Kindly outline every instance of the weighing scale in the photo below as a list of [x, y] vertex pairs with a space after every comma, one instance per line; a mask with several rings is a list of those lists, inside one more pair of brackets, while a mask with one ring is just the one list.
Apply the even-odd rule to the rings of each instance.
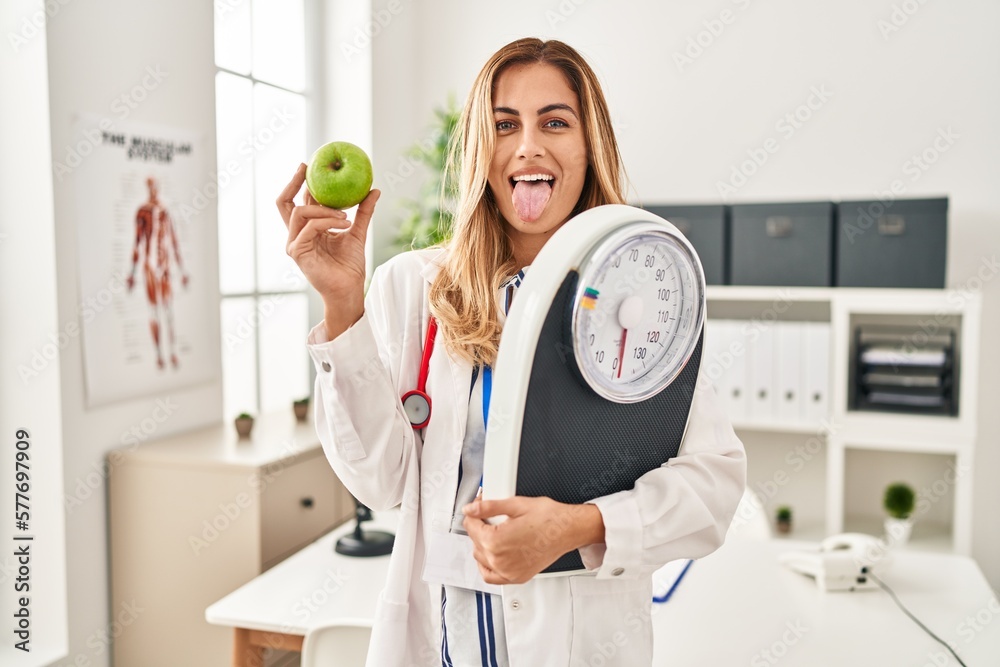
[[[697, 252], [673, 224], [648, 211], [624, 205], [605, 205], [588, 210], [567, 221], [542, 248], [518, 290], [505, 322], [495, 367], [484, 458], [483, 498], [494, 499], [515, 496], [547, 496], [559, 502], [576, 504], [634, 487], [635, 480], [676, 455], [685, 434], [700, 365], [705, 314], [705, 277]], [[578, 550], [564, 555], [538, 576], [570, 574], [584, 569]]]

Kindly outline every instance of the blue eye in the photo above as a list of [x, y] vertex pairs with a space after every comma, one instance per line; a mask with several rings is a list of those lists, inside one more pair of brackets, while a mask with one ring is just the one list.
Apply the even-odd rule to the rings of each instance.
[[559, 119], [554, 119], [547, 121], [546, 126], [549, 127], [570, 127], [567, 123]]
[[509, 130], [514, 128], [514, 122], [507, 120], [503, 120], [496, 123], [496, 130], [501, 131]]

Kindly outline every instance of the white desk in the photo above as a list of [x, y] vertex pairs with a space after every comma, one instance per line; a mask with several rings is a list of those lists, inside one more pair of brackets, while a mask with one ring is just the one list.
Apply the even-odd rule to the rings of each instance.
[[[353, 518], [205, 609], [206, 620], [212, 624], [234, 627], [234, 638], [232, 666], [237, 667], [263, 667], [263, 648], [301, 651], [302, 640], [310, 629], [334, 620], [353, 618], [370, 619], [374, 617], [377, 597], [387, 576], [389, 557], [361, 558], [343, 556], [333, 551], [336, 538], [353, 531], [355, 523]], [[364, 524], [364, 528], [394, 531], [398, 513], [392, 511], [382, 513], [372, 521]]]
[[[653, 606], [654, 664], [681, 667], [708, 665], [793, 666], [914, 667], [959, 665], [953, 657], [906, 616], [882, 589], [856, 592], [821, 593], [811, 578], [794, 572], [777, 562], [779, 552], [800, 548], [815, 548], [815, 544], [775, 540], [763, 541], [731, 541], [715, 553], [695, 562], [667, 604]], [[941, 638], [950, 643], [969, 667], [995, 667], [1000, 664], [1000, 605], [978, 566], [968, 557], [903, 550], [895, 553], [893, 565], [881, 577], [910, 611]]]
[[[732, 541], [717, 552], [694, 563], [668, 603], [653, 606], [654, 664], [675, 667], [701, 667], [705, 665], [796, 666], [915, 667], [957, 665], [953, 658], [900, 611], [884, 591], [822, 594], [810, 579], [781, 567], [775, 556], [782, 551], [806, 545], [782, 540], [762, 541]], [[262, 646], [301, 651], [301, 640], [310, 628], [338, 618], [371, 618], [387, 569], [388, 557], [365, 559], [343, 557], [332, 550], [336, 538], [353, 528], [350, 521], [207, 608], [206, 619], [211, 623], [235, 628], [233, 666], [259, 666]], [[883, 577], [912, 612], [946, 641], [951, 641], [970, 667], [996, 667], [1000, 662], [1000, 607], [979, 568], [966, 557], [903, 551], [897, 554], [893, 567]], [[396, 516], [390, 511], [365, 526], [391, 530]]]

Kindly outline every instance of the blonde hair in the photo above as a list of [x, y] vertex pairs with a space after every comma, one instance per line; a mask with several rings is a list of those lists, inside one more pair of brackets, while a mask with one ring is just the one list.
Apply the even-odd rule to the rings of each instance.
[[562, 41], [525, 38], [508, 44], [495, 53], [480, 71], [470, 92], [449, 149], [448, 173], [457, 184], [458, 194], [451, 239], [447, 244], [444, 264], [431, 286], [429, 296], [431, 311], [439, 322], [443, 340], [449, 353], [474, 364], [494, 364], [501, 336], [495, 294], [502, 283], [518, 271], [499, 210], [487, 180], [495, 145], [495, 129], [492, 97], [498, 76], [513, 65], [548, 64], [560, 69], [577, 95], [588, 154], [588, 167], [581, 196], [571, 215], [599, 205], [624, 202], [623, 191], [624, 173], [605, 98], [596, 75], [579, 53]]

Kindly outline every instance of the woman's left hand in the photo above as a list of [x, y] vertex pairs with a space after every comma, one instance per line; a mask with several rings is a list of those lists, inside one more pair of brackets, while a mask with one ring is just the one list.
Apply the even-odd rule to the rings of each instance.
[[[604, 524], [599, 510], [594, 504], [572, 505], [557, 502], [547, 497], [516, 497], [500, 500], [477, 500], [465, 506], [463, 525], [473, 542], [475, 557], [484, 580], [491, 584], [525, 583], [564, 554], [585, 545], [604, 541]], [[501, 524], [488, 524], [484, 519], [505, 514], [509, 518]]]

